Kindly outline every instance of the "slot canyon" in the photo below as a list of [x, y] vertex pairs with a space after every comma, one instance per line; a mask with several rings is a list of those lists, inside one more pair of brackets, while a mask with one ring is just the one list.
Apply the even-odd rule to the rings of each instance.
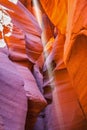
[[87, 76], [87, 49], [87, 13], [87, 0], [0, 0], [0, 130], [87, 130]]

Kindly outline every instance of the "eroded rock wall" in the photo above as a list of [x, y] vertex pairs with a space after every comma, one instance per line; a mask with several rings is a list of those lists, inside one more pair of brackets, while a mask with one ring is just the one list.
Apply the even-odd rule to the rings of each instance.
[[[4, 9], [11, 16], [13, 26], [12, 33], [10, 37], [3, 35], [5, 41], [7, 45], [2, 50], [0, 47], [0, 111], [0, 129], [3, 130], [25, 130], [74, 130], [87, 130], [87, 105], [86, 97], [87, 93], [86, 68], [87, 68], [86, 63], [87, 52], [86, 54], [87, 46], [87, 34], [86, 30], [87, 24], [86, 16], [87, 8], [87, 0], [80, 1], [82, 0], [60, 0], [39, 0], [41, 5], [39, 10], [41, 14], [42, 20], [39, 26], [35, 14], [35, 7], [34, 3], [30, 0], [25, 1], [21, 0], [22, 4], [19, 2], [15, 4], [6, 0], [0, 0], [0, 4], [7, 8]], [[4, 33], [7, 31], [5, 27]], [[46, 108], [47, 102], [48, 106]], [[42, 23], [42, 27], [40, 26]]]

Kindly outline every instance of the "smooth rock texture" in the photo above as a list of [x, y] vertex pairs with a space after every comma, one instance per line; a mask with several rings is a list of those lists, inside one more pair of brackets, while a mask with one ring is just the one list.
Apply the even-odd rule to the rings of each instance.
[[24, 83], [22, 78], [19, 73], [18, 73], [16, 68], [14, 64], [9, 60], [8, 55], [7, 55], [0, 50], [0, 118], [1, 116], [0, 121], [0, 126], [1, 130], [24, 130], [25, 124], [26, 115], [27, 109], [27, 99], [25, 95], [24, 87]]
[[[87, 5], [86, 7], [87, 2], [86, 0], [82, 1], [81, 0], [77, 0], [73, 1], [74, 0], [68, 1], [70, 0], [64, 1], [56, 1], [50, 0], [52, 1], [47, 0], [46, 2], [42, 0], [40, 0], [41, 4], [42, 4], [43, 8], [48, 16], [52, 23], [57, 26], [58, 32], [58, 38], [57, 42], [54, 42], [54, 47], [49, 55], [50, 55], [49, 58], [46, 63], [49, 67], [49, 63], [52, 63], [52, 61], [56, 61], [56, 67], [54, 70], [54, 77], [57, 79], [55, 89], [56, 87], [55, 93], [55, 95], [53, 91], [53, 101], [55, 102], [57, 111], [58, 114], [53, 114], [54, 118], [55, 116], [56, 121], [57, 119], [56, 115], [60, 114], [59, 123], [59, 124], [54, 125], [56, 123], [53, 123], [54, 127], [50, 127], [50, 125], [48, 125], [50, 128], [55, 129], [67, 129], [72, 130], [87, 129], [86, 122], [87, 122], [86, 95], [87, 91], [86, 86], [86, 43], [87, 40], [86, 35], [86, 27], [87, 23], [86, 16]], [[73, 102], [71, 103], [67, 100], [69, 99], [67, 92], [68, 93], [66, 81], [66, 76], [64, 77], [65, 74], [61, 71], [65, 71], [62, 69], [68, 70], [69, 74], [70, 77], [69, 76], [68, 80], [70, 79], [70, 86], [72, 89], [70, 90], [70, 94], [72, 91], [73, 95], [72, 100], [74, 100], [74, 104]], [[66, 105], [62, 103], [63, 98], [61, 89], [65, 90], [65, 93], [67, 101]], [[70, 125], [69, 121], [70, 121], [68, 114], [71, 113], [70, 116], [73, 115], [73, 116], [75, 123], [71, 121], [72, 122]], [[74, 109], [76, 110], [78, 105], [78, 114], [72, 111], [72, 107], [73, 104]], [[62, 38], [60, 34], [65, 34], [65, 40], [64, 40], [60, 38]], [[60, 108], [58, 111], [58, 107], [57, 102], [60, 106]], [[63, 89], [63, 80], [65, 83], [64, 82], [65, 86]], [[78, 121], [76, 120], [81, 121], [81, 126]], [[62, 118], [63, 122], [61, 120], [61, 116]], [[69, 111], [68, 108], [68, 107], [70, 107]], [[72, 104], [72, 105], [68, 105], [70, 104], [68, 103]], [[61, 115], [61, 111], [62, 111], [62, 115]], [[61, 11], [60, 12], [59, 10], [61, 9]], [[63, 41], [63, 44], [61, 44], [62, 42]], [[58, 11], [60, 13], [56, 12]], [[59, 96], [60, 94], [61, 96], [61, 97]], [[63, 124], [64, 122], [65, 126]], [[69, 125], [67, 124], [68, 122], [69, 124]], [[57, 9], [55, 8], [58, 8], [58, 10]], [[83, 14], [84, 11], [84, 16]], [[62, 85], [61, 83], [62, 80]], [[59, 90], [60, 87], [60, 92]], [[50, 7], [49, 5], [50, 3]], [[61, 77], [61, 81], [60, 79]], [[63, 106], [63, 110], [62, 108]], [[81, 108], [81, 112], [80, 110]], [[66, 114], [67, 112], [67, 116]], [[65, 118], [64, 116], [65, 114]]]
[[[10, 59], [13, 63], [17, 70], [17, 71], [22, 78], [24, 83], [23, 88], [25, 90], [25, 94], [27, 98], [27, 105], [28, 107], [25, 106], [27, 110], [27, 113], [26, 120], [23, 120], [26, 122], [25, 127], [26, 130], [32, 130], [33, 127], [37, 117], [39, 113], [43, 110], [47, 103], [45, 99], [39, 90], [39, 89], [35, 80], [30, 70], [32, 69], [32, 66], [34, 62], [36, 62], [40, 56], [42, 52], [42, 48], [40, 35], [41, 31], [35, 18], [19, 1], [17, 5], [12, 5], [14, 4], [8, 1], [3, 1], [2, 3], [4, 6], [13, 10], [13, 12], [12, 13], [10, 9], [8, 12], [12, 19], [13, 27], [13, 31], [10, 37], [5, 37], [5, 40], [8, 46], [9, 51], [7, 52], [9, 53], [8, 55]], [[23, 20], [24, 16], [26, 20]], [[18, 11], [21, 13], [16, 13]], [[14, 77], [13, 80], [14, 82]], [[22, 12], [22, 16], [21, 14]], [[28, 16], [29, 14], [29, 18]], [[25, 25], [24, 23], [25, 21]], [[37, 30], [38, 28], [38, 32]]]
[[4, 130], [4, 125], [1, 115], [0, 118], [0, 130]]
[[[77, 0], [72, 4], [73, 1], [69, 2], [69, 11], [67, 27], [67, 35], [65, 44], [64, 55], [64, 59], [68, 70], [72, 80], [73, 86], [75, 90], [77, 93], [79, 101], [83, 110], [84, 114], [87, 120], [87, 107], [86, 103], [87, 87], [87, 82], [86, 78], [87, 72], [86, 73], [87, 63], [86, 57], [87, 53], [86, 54], [87, 46], [87, 16], [86, 11], [87, 13], [87, 2], [86, 0], [82, 1], [81, 0]], [[72, 11], [72, 17], [70, 15]], [[69, 18], [71, 17], [71, 19]]]
[[[46, 129], [51, 130], [67, 130], [82, 129], [84, 128], [86, 130], [87, 128], [86, 123], [86, 119], [84, 115], [83, 111], [81, 107], [78, 99], [77, 96], [76, 92], [75, 92], [73, 87], [71, 83], [72, 83], [68, 73], [67, 70], [67, 69], [63, 61], [63, 52], [64, 48], [65, 36], [60, 34], [59, 33], [55, 40], [53, 45], [52, 52], [51, 51], [49, 55], [51, 56], [50, 60], [48, 55], [47, 59], [48, 61], [47, 63], [46, 61], [47, 69], [49, 66], [49, 62], [51, 63], [52, 65], [52, 59], [56, 64], [53, 69], [54, 72], [50, 72], [53, 73], [54, 81], [53, 79], [54, 84], [54, 88], [52, 94], [53, 96], [52, 105], [48, 106], [46, 109], [46, 118], [47, 124]], [[50, 82], [50, 80], [49, 78], [47, 83], [51, 83]], [[50, 84], [48, 85], [50, 85], [51, 88], [53, 86]], [[46, 79], [48, 78], [46, 77], [45, 77]], [[46, 86], [47, 88], [47, 85]], [[72, 107], [69, 107], [70, 106]]]
[[43, 0], [39, 0], [43, 8], [50, 19], [55, 26], [59, 29], [62, 34], [64, 34], [66, 31], [67, 15], [68, 1], [69, 0], [60, 0], [62, 1], [56, 0], [45, 0], [47, 1]]
[[[36, 62], [36, 59], [37, 61], [39, 57], [43, 50], [43, 48], [41, 42], [41, 30], [34, 16], [19, 2], [18, 1], [17, 5], [13, 4], [13, 3], [6, 0], [7, 1], [3, 0], [5, 1], [0, 1], [1, 2], [0, 4], [4, 6], [8, 9], [9, 7], [10, 11], [9, 9], [8, 12], [10, 15], [12, 19], [13, 24], [15, 24], [19, 29], [23, 30], [24, 36], [25, 36], [25, 40], [27, 48], [26, 47], [28, 57], [31, 62], [34, 63]], [[21, 13], [16, 13], [16, 12], [20, 12]]]
[[[1, 41], [5, 41], [3, 46], [7, 44], [7, 48], [0, 49], [0, 129], [3, 130], [66, 130], [87, 130], [87, 81], [86, 79], [87, 75], [87, 40], [87, 20], [86, 16], [87, 8], [87, 0], [52, 0], [39, 0], [34, 1], [28, 0], [20, 0], [15, 4], [7, 0], [0, 0], [0, 4], [4, 6], [1, 10], [5, 8], [5, 10], [11, 18], [13, 26], [11, 36], [7, 37], [5, 34], [10, 31], [8, 28], [10, 26], [3, 26], [4, 30], [0, 30], [0, 38], [4, 40], [1, 40], [0, 39], [1, 46]], [[0, 25], [2, 25], [4, 21], [2, 21], [0, 16], [1, 21]], [[36, 6], [35, 2], [37, 1], [38, 3]], [[17, 116], [15, 113], [16, 110]], [[36, 11], [36, 7], [38, 8]], [[36, 12], [38, 15], [37, 17]]]

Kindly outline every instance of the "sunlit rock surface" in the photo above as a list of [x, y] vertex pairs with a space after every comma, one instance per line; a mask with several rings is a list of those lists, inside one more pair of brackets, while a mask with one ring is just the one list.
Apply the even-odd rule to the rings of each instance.
[[[65, 46], [64, 58], [69, 72], [72, 79], [73, 84], [78, 96], [80, 102], [86, 119], [87, 119], [87, 107], [86, 103], [87, 87], [87, 82], [86, 77], [87, 73], [86, 70], [87, 66], [86, 62], [87, 62], [86, 58], [87, 42], [87, 21], [86, 17], [87, 5], [87, 1], [85, 0], [83, 2], [80, 0], [75, 1], [72, 6], [72, 2], [69, 3], [69, 14], [68, 18], [67, 35]], [[73, 15], [72, 19], [70, 19], [70, 15], [71, 11], [73, 12], [72, 15]], [[74, 9], [73, 7], [74, 5]], [[70, 31], [69, 29], [70, 27]]]
[[54, 25], [58, 27], [57, 28], [62, 32], [60, 33], [65, 33], [66, 31], [67, 16], [68, 2], [68, 0], [60, 0], [62, 1], [56, 0], [45, 0], [47, 1], [43, 0], [39, 0], [41, 3], [46, 13], [47, 14]]
[[[86, 16], [87, 8], [87, 0], [60, 0], [37, 0], [38, 4], [38, 12], [36, 12], [36, 6], [34, 2], [30, 0], [21, 0], [16, 3], [5, 0], [0, 0], [0, 4], [4, 7], [2, 7], [7, 12], [11, 19], [12, 25], [11, 30], [9, 30], [7, 25], [2, 27], [3, 23], [1, 20], [0, 31], [0, 45], [4, 48], [0, 49], [0, 130], [87, 130], [87, 96], [87, 79], [86, 81], [87, 73], [86, 69], [87, 67], [87, 59], [86, 61], [87, 53], [87, 30], [87, 20]], [[8, 32], [12, 33], [9, 37], [5, 35]], [[40, 16], [40, 18], [37, 17]]]
[[[87, 121], [86, 96], [87, 92], [86, 85], [86, 58], [86, 39], [87, 41], [86, 34], [86, 27], [87, 23], [86, 18], [86, 13], [87, 8], [86, 6], [87, 2], [86, 0], [82, 1], [78, 0], [72, 1], [46, 1], [40, 0], [41, 3], [48, 16], [52, 22], [53, 23], [57, 26], [58, 32], [58, 41], [56, 45], [54, 41], [54, 47], [52, 51], [50, 51], [54, 53], [49, 55], [51, 55], [48, 60], [50, 64], [52, 62], [52, 58], [56, 63], [56, 67], [54, 70], [55, 79], [57, 79], [56, 84], [53, 93], [53, 99], [56, 105], [57, 103], [59, 104], [57, 105], [56, 106], [56, 112], [61, 115], [60, 116], [59, 120], [56, 122], [58, 123], [59, 122], [59, 125], [57, 124], [57, 127], [55, 122], [57, 118], [55, 113], [54, 115], [53, 113], [52, 117], [55, 117], [55, 121], [54, 121], [52, 129], [70, 129], [68, 130], [75, 129], [87, 129], [86, 123]], [[63, 78], [65, 72], [61, 74], [60, 72], [64, 71], [64, 70], [66, 67], [66, 71], [68, 70], [70, 78], [70, 81], [72, 85], [71, 90], [69, 88], [70, 94], [72, 91], [73, 95], [72, 100], [70, 103], [68, 99], [70, 98], [71, 94], [69, 96], [67, 88], [68, 87], [66, 83], [65, 84], [66, 76], [62, 80], [62, 85], [60, 78], [58, 80], [58, 76], [59, 77]], [[63, 104], [63, 98], [61, 89], [62, 89], [64, 94], [67, 100], [66, 107]], [[60, 37], [59, 33], [65, 34], [65, 40], [63, 44], [61, 44], [62, 42], [61, 35]], [[65, 87], [63, 88], [63, 80], [64, 82]], [[51, 125], [49, 125], [48, 126], [51, 130]], [[57, 101], [55, 95], [56, 95], [57, 93]], [[64, 66], [64, 61], [65, 62], [65, 68]], [[69, 116], [69, 114], [70, 112], [72, 113]], [[71, 118], [71, 115], [72, 115], [73, 118], [72, 119]], [[59, 48], [58, 50], [58, 46], [61, 46]], [[72, 105], [74, 107], [72, 110]], [[69, 123], [70, 120], [71, 119], [71, 121], [71, 123]], [[56, 94], [54, 94], [54, 91], [55, 91]], [[58, 13], [57, 11], [59, 11], [59, 15]], [[84, 12], [84, 16], [83, 14], [82, 12]], [[59, 95], [61, 95], [61, 99], [60, 97]], [[75, 110], [73, 113], [74, 108], [75, 109]], [[77, 113], [76, 111], [78, 111], [78, 115]], [[61, 10], [61, 11], [58, 10], [62, 9]], [[73, 104], [71, 105], [68, 104]], [[77, 108], [78, 105], [78, 110]], [[69, 111], [68, 109], [69, 106]], [[49, 5], [50, 3], [50, 7]], [[65, 28], [65, 32], [64, 30]], [[65, 89], [65, 93], [64, 91]], [[62, 108], [63, 106], [63, 110]], [[59, 109], [60, 107], [60, 111]], [[66, 114], [67, 112], [67, 116]], [[65, 114], [65, 118], [64, 116]], [[61, 118], [62, 116], [62, 120]], [[73, 121], [74, 119], [74, 123]]]
[[[25, 95], [27, 98], [27, 105], [28, 107], [25, 106], [26, 110], [27, 108], [26, 117], [26, 121], [24, 118], [25, 124], [25, 129], [32, 129], [38, 115], [41, 111], [46, 105], [47, 104], [45, 99], [39, 90], [39, 89], [35, 80], [31, 72], [30, 71], [32, 67], [32, 66], [40, 56], [42, 52], [42, 47], [40, 35], [41, 35], [41, 31], [36, 20], [32, 14], [19, 2], [18, 5], [14, 5], [14, 4], [7, 1], [3, 1], [2, 4], [4, 6], [7, 8], [12, 9], [8, 11], [12, 19], [13, 27], [13, 31], [10, 37], [5, 37], [6, 42], [9, 50], [8, 54], [9, 60], [13, 62], [17, 70], [17, 71], [22, 78], [24, 83], [23, 87], [25, 91]], [[17, 14], [18, 10], [20, 13]], [[24, 20], [24, 16], [25, 18], [27, 20]], [[28, 16], [29, 14], [29, 18]]]

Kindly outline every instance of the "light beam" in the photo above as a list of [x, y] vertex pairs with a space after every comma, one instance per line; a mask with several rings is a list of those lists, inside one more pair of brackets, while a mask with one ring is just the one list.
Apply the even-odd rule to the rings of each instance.
[[[52, 80], [52, 84], [50, 85], [52, 90], [54, 88], [55, 88], [56, 94], [57, 95], [53, 95], [54, 105], [56, 110], [56, 114], [58, 121], [59, 126], [60, 128], [61, 124], [64, 124], [62, 112], [60, 103], [60, 99], [59, 101], [57, 94], [58, 96], [57, 89], [56, 87], [59, 87], [57, 86], [55, 86], [55, 81]], [[40, 13], [39, 14], [40, 10], [39, 12], [40, 9], [38, 0], [33, 0], [33, 1], [35, 8], [35, 15], [36, 13], [37, 20], [42, 30], [43, 33], [43, 26], [44, 28], [42, 21], [42, 17]], [[49, 80], [53, 79], [51, 78], [54, 77], [54, 75], [52, 69], [52, 65], [50, 64], [46, 66], [47, 68], [49, 79]], [[46, 42], [45, 43], [46, 39], [45, 40], [46, 37], [42, 32], [42, 40], [43, 48], [45, 48]], [[45, 59], [47, 59], [48, 55], [48, 53], [49, 52], [45, 51], [44, 52]], [[65, 128], [62, 128], [62, 130], [65, 130]]]

